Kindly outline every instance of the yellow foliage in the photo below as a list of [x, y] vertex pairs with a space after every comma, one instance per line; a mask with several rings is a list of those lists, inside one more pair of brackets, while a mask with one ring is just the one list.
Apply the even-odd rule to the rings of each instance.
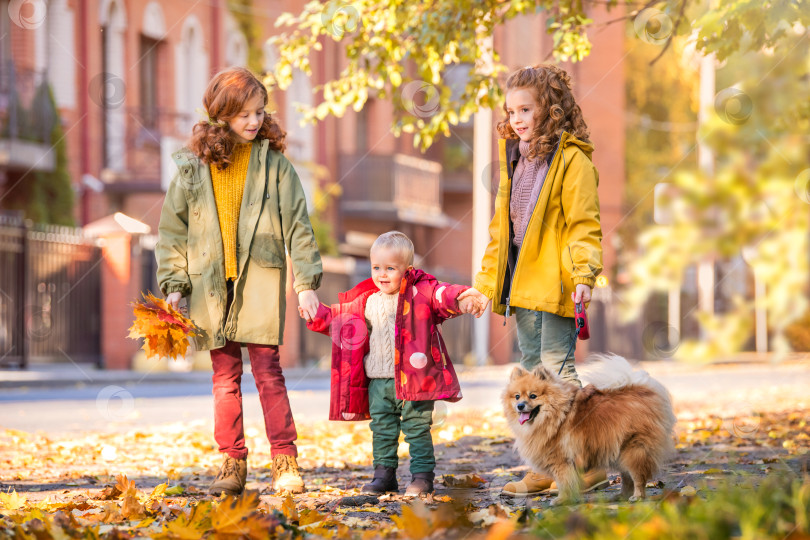
[[155, 356], [159, 358], [166, 357], [175, 359], [185, 356], [189, 343], [187, 338], [195, 336], [198, 329], [194, 323], [172, 307], [164, 300], [156, 297], [150, 293], [143, 293], [144, 301], [133, 303], [133, 309], [135, 320], [129, 330], [129, 337], [135, 339], [142, 338], [144, 342], [142, 347], [148, 359]]

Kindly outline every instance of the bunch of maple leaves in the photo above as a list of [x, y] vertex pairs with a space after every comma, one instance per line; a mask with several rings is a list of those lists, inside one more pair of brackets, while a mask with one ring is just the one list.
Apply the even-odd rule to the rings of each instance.
[[156, 357], [161, 358], [166, 357], [174, 359], [185, 357], [189, 343], [188, 338], [197, 335], [198, 329], [193, 322], [162, 299], [156, 297], [150, 293], [143, 293], [143, 301], [133, 303], [133, 308], [135, 320], [129, 330], [129, 337], [133, 339], [143, 338], [142, 347], [146, 354], [147, 358]]

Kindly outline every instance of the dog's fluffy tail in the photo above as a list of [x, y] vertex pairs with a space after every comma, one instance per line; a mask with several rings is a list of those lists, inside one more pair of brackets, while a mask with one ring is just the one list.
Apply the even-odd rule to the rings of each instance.
[[600, 390], [614, 389], [630, 385], [641, 385], [649, 387], [665, 399], [671, 410], [671, 396], [664, 386], [645, 371], [640, 369], [634, 369], [625, 358], [614, 354], [594, 354], [588, 357], [586, 364], [578, 371], [583, 384], [592, 384]]
[[587, 363], [578, 371], [583, 384], [592, 384], [600, 390], [616, 389], [631, 385], [645, 386], [655, 392], [661, 400], [656, 408], [658, 412], [656, 417], [660, 426], [663, 430], [660, 447], [652, 450], [656, 464], [656, 470], [660, 470], [664, 462], [675, 453], [671, 434], [676, 421], [669, 392], [661, 383], [650, 376], [646, 371], [639, 369], [634, 369], [623, 357], [612, 354], [596, 354], [589, 357]]

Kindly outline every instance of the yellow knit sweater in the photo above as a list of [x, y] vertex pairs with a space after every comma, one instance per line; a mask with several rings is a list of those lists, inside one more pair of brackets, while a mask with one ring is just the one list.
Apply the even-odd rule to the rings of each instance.
[[219, 170], [214, 164], [210, 168], [224, 250], [226, 279], [234, 280], [237, 276], [237, 233], [242, 199], [251, 150], [252, 143], [235, 144], [230, 166], [223, 170]]

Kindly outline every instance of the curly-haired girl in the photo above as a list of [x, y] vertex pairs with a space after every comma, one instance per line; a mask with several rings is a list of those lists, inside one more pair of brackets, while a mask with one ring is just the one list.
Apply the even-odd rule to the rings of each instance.
[[[522, 366], [530, 371], [540, 363], [557, 372], [564, 362], [562, 377], [581, 386], [574, 366], [571, 345], [575, 340], [575, 304], [589, 302], [596, 277], [602, 270], [600, 213], [597, 190], [598, 174], [591, 160], [593, 149], [582, 113], [573, 96], [569, 74], [553, 64], [517, 69], [506, 81], [505, 119], [498, 124], [501, 179], [495, 203], [495, 214], [489, 227], [490, 240], [472, 288], [459, 297], [473, 296], [478, 300], [477, 317], [482, 314], [492, 300], [494, 312], [507, 316], [515, 312]], [[523, 495], [541, 492], [551, 487], [551, 479], [530, 472], [522, 481], [509, 483], [504, 488], [504, 495]], [[586, 475], [586, 483], [591, 488], [606, 480], [603, 471]]]
[[291, 258], [300, 308], [314, 316], [320, 306], [316, 294], [322, 275], [321, 261], [307, 211], [304, 192], [295, 170], [283, 154], [285, 133], [265, 109], [269, 98], [265, 87], [248, 69], [231, 68], [214, 75], [202, 98], [207, 118], [195, 125], [189, 145], [172, 155], [179, 169], [170, 185], [162, 209], [156, 250], [158, 283], [168, 302], [176, 307], [181, 297], [189, 296], [190, 316], [201, 330], [195, 340], [198, 350], [211, 350], [216, 441], [226, 458], [209, 491], [212, 495], [241, 493], [245, 486], [247, 472], [241, 389], [242, 366], [241, 345], [247, 347], [273, 457], [274, 490], [300, 493], [304, 486], [297, 464], [296, 431], [278, 355], [284, 328], [286, 281], [286, 251]]

